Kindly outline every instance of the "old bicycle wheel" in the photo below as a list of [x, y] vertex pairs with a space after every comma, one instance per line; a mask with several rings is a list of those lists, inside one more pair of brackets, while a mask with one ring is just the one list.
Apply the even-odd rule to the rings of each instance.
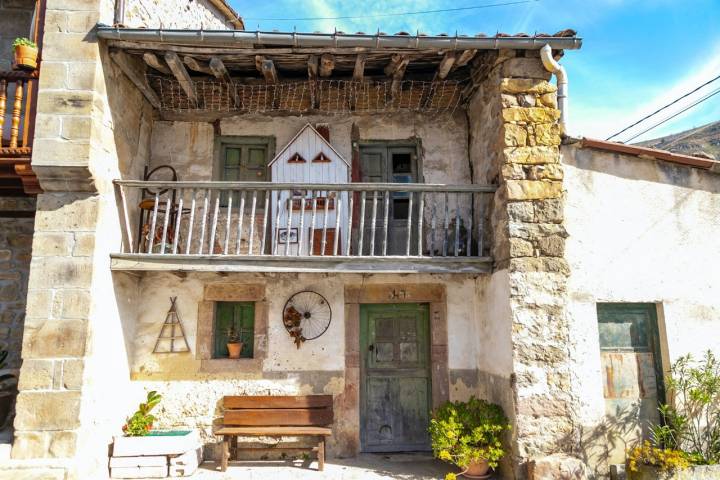
[[328, 328], [331, 322], [332, 312], [329, 303], [323, 296], [316, 292], [312, 291], [301, 291], [291, 296], [286, 303], [283, 312], [283, 319], [285, 327], [292, 336], [306, 340], [312, 340], [317, 338], [323, 334]]

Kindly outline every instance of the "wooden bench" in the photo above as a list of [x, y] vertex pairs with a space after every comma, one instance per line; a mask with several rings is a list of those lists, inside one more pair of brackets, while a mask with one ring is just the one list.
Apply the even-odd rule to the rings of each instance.
[[223, 436], [220, 463], [222, 472], [226, 471], [231, 451], [235, 460], [237, 456], [237, 437], [316, 437], [319, 441], [316, 447], [312, 447], [312, 451], [317, 452], [318, 470], [324, 470], [325, 450], [325, 438], [331, 434], [330, 426], [333, 421], [333, 395], [310, 395], [308, 396], [225, 396], [223, 400], [224, 409], [223, 424], [214, 434]]

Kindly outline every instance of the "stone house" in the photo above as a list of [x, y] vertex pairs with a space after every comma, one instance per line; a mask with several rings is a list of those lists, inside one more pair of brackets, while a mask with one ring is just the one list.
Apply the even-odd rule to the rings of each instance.
[[[476, 37], [250, 32], [222, 0], [179, 2], [48, 0], [44, 13], [44, 36], [29, 174], [37, 176], [36, 205], [25, 318], [12, 313], [7, 340], [20, 373], [10, 460], [0, 464], [0, 478], [102, 478], [106, 477], [108, 446], [147, 389], [162, 392], [159, 426], [199, 428], [211, 458], [222, 395], [332, 393], [336, 412], [328, 455], [427, 449], [428, 410], [446, 401], [478, 396], [502, 405], [513, 425], [502, 473], [505, 478], [537, 478], [562, 466], [586, 472], [587, 477], [607, 475], [609, 464], [622, 462], [625, 443], [637, 439], [662, 395], [662, 374], [678, 355], [718, 348], [714, 337], [720, 309], [720, 287], [706, 272], [718, 271], [720, 256], [713, 242], [720, 205], [717, 162], [638, 147], [564, 137], [562, 123], [566, 105], [546, 67], [582, 43], [572, 30], [553, 35]], [[174, 297], [184, 331], [158, 340]], [[228, 327], [238, 330], [244, 346], [239, 359], [227, 358]], [[18, 244], [21, 237], [4, 221], [0, 238]], [[21, 277], [11, 302], [17, 309], [25, 290]], [[296, 326], [288, 314], [291, 306], [307, 320]], [[0, 256], [2, 272], [22, 269]], [[27, 260], [27, 253], [1, 252], [9, 259]], [[0, 292], [15, 291], [3, 277]]]

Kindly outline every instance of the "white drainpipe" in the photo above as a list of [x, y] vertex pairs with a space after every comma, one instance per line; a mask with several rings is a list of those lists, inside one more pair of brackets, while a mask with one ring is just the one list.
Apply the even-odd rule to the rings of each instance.
[[557, 79], [557, 84], [558, 88], [557, 95], [558, 106], [561, 113], [560, 122], [563, 132], [567, 133], [567, 126], [569, 114], [568, 107], [568, 83], [566, 70], [552, 56], [552, 48], [546, 44], [540, 49], [540, 56], [546, 70], [555, 74]]

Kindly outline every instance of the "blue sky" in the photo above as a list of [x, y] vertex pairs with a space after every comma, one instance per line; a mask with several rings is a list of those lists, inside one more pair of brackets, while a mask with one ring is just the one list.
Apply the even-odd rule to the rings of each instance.
[[[354, 16], [463, 7], [505, 2], [509, 0], [422, 0], [410, 1], [392, 0], [368, 1], [319, 0], [229, 0], [246, 22], [247, 30], [288, 30], [332, 32], [335, 28], [347, 32], [361, 31], [394, 33], [398, 31], [473, 35], [477, 33], [554, 32], [567, 28], [574, 28], [583, 39], [583, 47], [578, 51], [568, 51], [562, 61], [568, 72], [570, 92], [570, 134], [604, 138], [712, 78], [720, 74], [720, 0], [532, 0], [527, 3], [456, 12], [358, 19], [324, 20], [265, 20], [261, 19]], [[720, 93], [694, 108], [633, 141], [665, 135], [720, 120]], [[675, 106], [616, 139], [624, 140], [720, 87], [720, 79]]]

